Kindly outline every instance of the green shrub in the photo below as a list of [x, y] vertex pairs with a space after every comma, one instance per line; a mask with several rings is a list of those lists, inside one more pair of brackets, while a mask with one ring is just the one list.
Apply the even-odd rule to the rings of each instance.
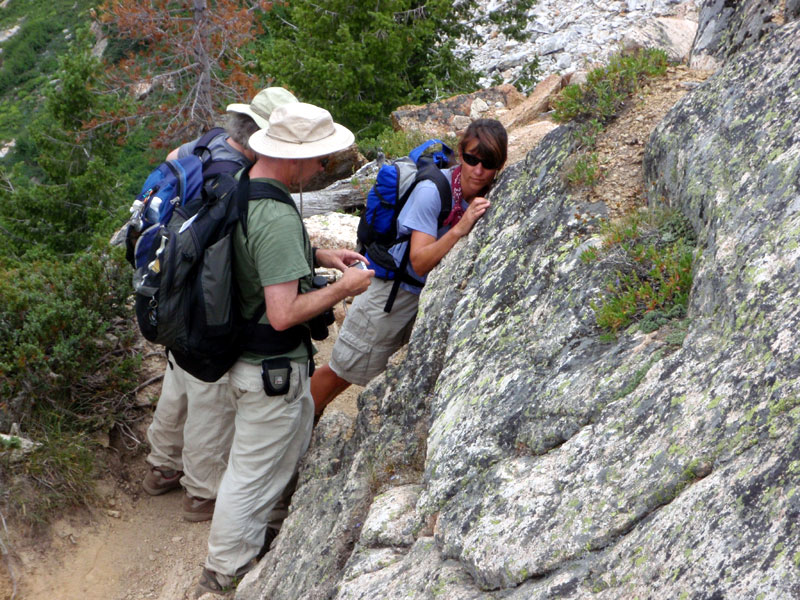
[[[125, 303], [129, 295], [129, 272], [119, 251], [107, 255], [99, 248], [64, 262], [43, 251], [33, 250], [22, 259], [0, 264], [0, 398], [15, 399], [22, 412], [4, 415], [0, 406], [0, 424], [8, 425], [11, 419], [22, 424], [37, 423], [43, 411], [66, 415], [79, 420], [81, 425], [104, 426], [113, 424], [116, 403], [124, 402], [124, 384], [131, 382], [130, 364], [126, 364], [123, 353], [110, 357], [107, 352], [124, 350], [125, 340], [106, 336], [113, 332], [112, 321], [126, 316]], [[98, 369], [102, 365], [110, 367], [107, 372]]]
[[[364, 139], [358, 143], [359, 151], [370, 160], [374, 160], [379, 152], [383, 152], [387, 159], [397, 158], [408, 155], [411, 150], [431, 137], [420, 130], [408, 131], [397, 131], [386, 129], [376, 137]], [[455, 151], [457, 147], [458, 140], [456, 136], [449, 136], [442, 140]]]
[[667, 54], [661, 49], [641, 49], [631, 54], [620, 53], [611, 57], [607, 65], [593, 70], [588, 74], [586, 83], [582, 85], [572, 84], [565, 87], [560, 96], [554, 103], [554, 118], [557, 122], [597, 120], [604, 123], [615, 116], [629, 96], [636, 92], [644, 81], [650, 78], [663, 75], [668, 65]]
[[36, 523], [46, 519], [56, 509], [90, 500], [95, 459], [89, 442], [97, 431], [109, 432], [115, 425], [126, 427], [138, 414], [132, 391], [135, 387], [139, 359], [131, 349], [132, 337], [126, 304], [129, 294], [129, 269], [120, 250], [108, 252], [102, 239], [89, 251], [65, 261], [41, 249], [32, 249], [21, 258], [0, 257], [0, 431], [9, 431], [11, 423], [19, 423], [24, 436], [43, 444], [22, 463], [0, 463], [0, 486], [13, 492], [0, 501], [12, 507], [12, 512], [27, 522]]
[[638, 90], [644, 80], [665, 74], [668, 63], [666, 53], [658, 49], [643, 49], [631, 54], [619, 54], [612, 56], [607, 66], [591, 70], [584, 85], [572, 84], [565, 87], [555, 101], [553, 118], [558, 122], [575, 121], [579, 124], [574, 134], [580, 153], [566, 174], [567, 181], [573, 185], [592, 187], [600, 178], [596, 154], [589, 152], [595, 147], [597, 136], [612, 119], [619, 113], [627, 99]]
[[[637, 321], [641, 331], [652, 332], [671, 321], [685, 317], [692, 280], [695, 237], [691, 226], [682, 214], [676, 211], [650, 209], [605, 224], [602, 236], [602, 248], [591, 248], [580, 257], [585, 263], [597, 262], [614, 268], [614, 276], [607, 281], [602, 299], [590, 304], [595, 313], [597, 326], [613, 334]], [[683, 231], [679, 237], [675, 231]]]
[[567, 174], [567, 180], [571, 185], [592, 187], [600, 179], [601, 175], [599, 164], [599, 158], [597, 153], [584, 153], [578, 155], [572, 168]]

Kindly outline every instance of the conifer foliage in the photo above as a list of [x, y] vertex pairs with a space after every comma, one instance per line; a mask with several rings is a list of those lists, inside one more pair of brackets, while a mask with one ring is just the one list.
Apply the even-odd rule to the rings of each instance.
[[458, 40], [477, 41], [477, 24], [495, 22], [510, 38], [521, 39], [526, 35], [519, 25], [525, 23], [524, 14], [535, 4], [535, 0], [515, 0], [487, 13], [480, 11], [478, 0], [384, 0], [368, 3], [345, 0], [295, 0], [291, 2], [273, 2], [263, 21], [269, 33], [263, 38], [258, 60], [259, 71], [277, 84], [290, 88], [302, 99], [328, 108], [335, 117], [364, 136], [374, 135], [387, 126], [389, 113], [402, 104], [427, 102], [458, 93], [475, 91], [478, 75], [470, 68], [471, 53], [457, 52]]

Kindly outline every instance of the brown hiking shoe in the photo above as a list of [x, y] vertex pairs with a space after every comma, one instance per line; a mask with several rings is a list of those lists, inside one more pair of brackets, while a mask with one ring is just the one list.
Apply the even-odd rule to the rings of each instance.
[[194, 598], [199, 598], [205, 594], [227, 595], [235, 591], [237, 585], [241, 577], [224, 575], [208, 569], [204, 568], [202, 572], [196, 588]]
[[154, 496], [163, 494], [180, 487], [180, 479], [183, 475], [182, 471], [155, 466], [150, 468], [141, 485], [147, 493]]
[[215, 504], [215, 499], [206, 499], [193, 496], [187, 492], [185, 492], [182, 503], [182, 513], [183, 519], [192, 522], [200, 522], [210, 520], [213, 516]]

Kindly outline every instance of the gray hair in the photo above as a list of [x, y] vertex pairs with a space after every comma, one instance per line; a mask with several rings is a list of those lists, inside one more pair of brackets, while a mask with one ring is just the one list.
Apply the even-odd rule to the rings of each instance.
[[246, 149], [250, 149], [248, 141], [252, 134], [259, 130], [259, 127], [251, 117], [243, 113], [231, 112], [227, 114], [226, 129], [227, 134], [235, 141]]

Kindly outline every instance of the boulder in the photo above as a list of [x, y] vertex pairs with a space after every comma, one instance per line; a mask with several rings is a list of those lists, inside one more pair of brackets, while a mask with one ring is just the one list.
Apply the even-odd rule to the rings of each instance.
[[357, 230], [359, 217], [351, 214], [339, 213], [327, 213], [306, 217], [304, 221], [311, 243], [312, 247], [337, 249], [342, 248], [354, 250], [357, 242]]
[[[627, 330], [611, 341], [600, 335], [591, 306], [614, 275], [613, 268], [579, 258], [593, 239], [573, 214], [595, 214], [571, 198], [561, 175], [574, 146], [571, 126], [556, 127], [527, 157], [506, 169], [492, 192], [492, 211], [441, 262], [423, 291], [417, 323], [404, 355], [358, 397], [359, 414], [347, 439], [329, 435], [323, 418], [314, 435], [337, 443], [314, 444], [305, 458], [291, 512], [274, 548], [240, 586], [235, 598], [374, 600], [406, 597], [525, 600], [533, 598], [791, 598], [800, 596], [800, 578], [794, 549], [800, 545], [800, 371], [798, 331], [800, 196], [800, 101], [792, 82], [800, 80], [800, 22], [786, 24], [725, 64], [712, 78], [686, 95], [652, 134], [644, 164], [648, 200], [678, 208], [693, 225], [698, 245], [684, 338]], [[399, 529], [384, 527], [394, 513]]]
[[355, 144], [348, 148], [330, 155], [328, 163], [323, 171], [315, 175], [306, 185], [306, 191], [316, 191], [327, 187], [338, 181], [349, 178], [359, 169], [367, 163], [366, 159], [358, 150]]
[[508, 83], [500, 86], [468, 94], [455, 96], [438, 102], [421, 106], [403, 106], [392, 112], [391, 116], [392, 124], [395, 130], [406, 131], [421, 131], [432, 138], [461, 130], [472, 120], [471, 115], [474, 102], [478, 99], [482, 100], [487, 107], [504, 108], [512, 108], [524, 100], [524, 96]]
[[768, 0], [744, 0], [740, 2], [725, 2], [721, 0], [705, 1], [699, 13], [699, 26], [690, 59], [690, 67], [695, 68], [707, 69], [711, 67], [717, 68], [727, 59], [739, 51], [759, 42], [767, 34], [786, 23], [800, 18], [800, 2], [790, 0], [786, 1]]
[[499, 119], [509, 131], [517, 127], [528, 124], [537, 119], [541, 114], [549, 109], [551, 101], [555, 98], [564, 86], [564, 78], [556, 73], [547, 77], [537, 85], [527, 98], [509, 111], [501, 115]]
[[650, 19], [640, 26], [638, 26], [625, 33], [622, 42], [625, 47], [653, 47], [663, 49], [671, 61], [682, 63], [688, 62], [694, 40], [698, 27], [697, 21], [693, 20], [668, 17]]

